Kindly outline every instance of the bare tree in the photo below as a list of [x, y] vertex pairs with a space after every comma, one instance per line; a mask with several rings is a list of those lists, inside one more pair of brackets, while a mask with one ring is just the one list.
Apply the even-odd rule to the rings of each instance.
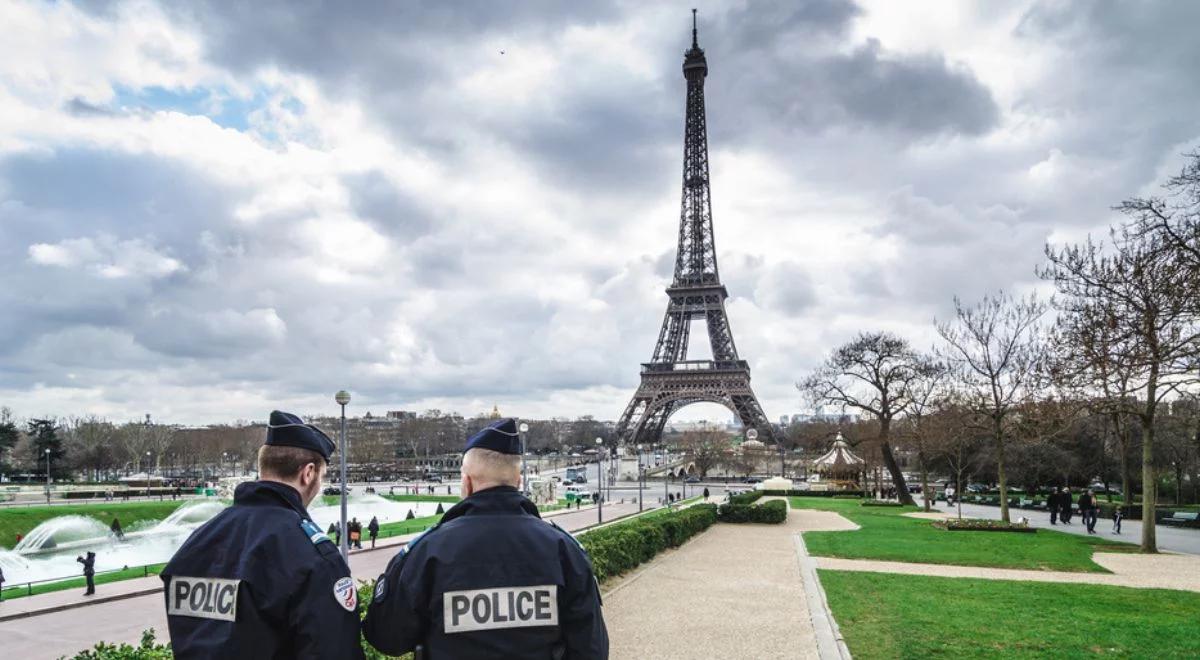
[[910, 389], [911, 400], [903, 425], [904, 437], [911, 442], [917, 453], [925, 511], [931, 511], [931, 502], [928, 477], [929, 472], [930, 452], [929, 440], [933, 433], [930, 416], [946, 406], [945, 397], [946, 378], [948, 371], [944, 364], [930, 361], [922, 376], [912, 382]]
[[1189, 260], [1182, 259], [1162, 232], [1142, 230], [1143, 226], [1157, 221], [1152, 205], [1128, 203], [1120, 208], [1133, 219], [1128, 225], [1114, 229], [1106, 246], [1090, 241], [1057, 249], [1047, 246], [1048, 265], [1041, 274], [1053, 282], [1062, 295], [1059, 305], [1068, 316], [1083, 322], [1089, 309], [1104, 309], [1114, 348], [1111, 352], [1118, 366], [1129, 372], [1128, 391], [1116, 393], [1119, 401], [1131, 403], [1129, 411], [1141, 426], [1143, 460], [1141, 552], [1157, 553], [1155, 520], [1156, 480], [1154, 457], [1155, 419], [1162, 401], [1196, 381], [1197, 361], [1200, 356], [1200, 329], [1197, 325], [1197, 270]]
[[986, 296], [974, 307], [964, 306], [959, 299], [955, 299], [956, 318], [952, 321], [936, 323], [937, 330], [946, 344], [945, 355], [955, 371], [964, 404], [987, 422], [995, 451], [1002, 521], [1009, 522], [1005, 453], [1009, 422], [1016, 407], [1031, 396], [1039, 368], [1041, 349], [1039, 322], [1048, 306], [1034, 296], [1022, 299], [1015, 299], [1002, 292], [994, 296]]
[[75, 460], [77, 467], [81, 468], [90, 479], [99, 481], [100, 470], [110, 468], [114, 465], [113, 446], [118, 433], [116, 427], [109, 421], [93, 415], [87, 417], [71, 420], [68, 426], [67, 441], [71, 454]]
[[909, 410], [920, 383], [939, 368], [929, 359], [914, 350], [905, 339], [886, 332], [861, 333], [852, 341], [840, 347], [819, 367], [796, 386], [816, 403], [855, 408], [874, 417], [878, 423], [877, 442], [881, 458], [890, 475], [900, 501], [906, 504], [915, 504], [889, 442], [893, 420]]
[[699, 471], [701, 477], [706, 477], [709, 471], [718, 463], [722, 461], [730, 447], [730, 438], [725, 432], [711, 429], [684, 432], [677, 441], [679, 446], [689, 457]]

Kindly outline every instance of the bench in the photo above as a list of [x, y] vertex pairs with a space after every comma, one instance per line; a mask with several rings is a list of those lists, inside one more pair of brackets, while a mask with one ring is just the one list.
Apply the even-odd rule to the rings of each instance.
[[1200, 518], [1200, 512], [1180, 512], [1176, 511], [1170, 516], [1158, 521], [1163, 524], [1173, 525], [1178, 524], [1184, 525], [1189, 524], [1195, 524]]

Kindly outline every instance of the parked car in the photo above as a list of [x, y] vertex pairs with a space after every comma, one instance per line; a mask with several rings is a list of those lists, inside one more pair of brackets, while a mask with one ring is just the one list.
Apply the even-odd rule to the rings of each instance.
[[431, 483], [441, 483], [444, 481], [440, 475], [430, 475], [426, 476], [424, 480]]
[[697, 476], [689, 476], [683, 481], [690, 484], [698, 483], [702, 480]]
[[756, 484], [761, 483], [762, 479], [755, 477], [747, 477], [742, 480], [742, 483], [751, 484]]
[[[330, 496], [337, 496], [341, 495], [341, 491], [340, 487], [336, 486], [327, 486], [323, 491], [323, 495]], [[354, 490], [352, 488], [347, 488], [347, 496]]]

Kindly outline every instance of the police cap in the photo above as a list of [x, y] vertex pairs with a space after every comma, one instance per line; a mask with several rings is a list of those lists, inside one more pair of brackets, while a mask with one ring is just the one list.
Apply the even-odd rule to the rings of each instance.
[[509, 418], [496, 421], [482, 429], [468, 439], [463, 452], [475, 448], [482, 448], [487, 449], [505, 454], [518, 455], [522, 453], [521, 441], [514, 419]]
[[327, 462], [335, 447], [333, 441], [323, 432], [315, 426], [306, 423], [297, 416], [289, 413], [278, 411], [273, 411], [270, 416], [265, 444], [269, 446], [286, 446], [306, 449], [319, 453]]

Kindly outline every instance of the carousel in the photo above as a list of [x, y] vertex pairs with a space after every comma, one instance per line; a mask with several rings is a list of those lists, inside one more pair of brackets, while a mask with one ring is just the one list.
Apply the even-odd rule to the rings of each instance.
[[816, 491], [854, 491], [860, 489], [860, 479], [865, 466], [865, 461], [853, 453], [839, 431], [830, 451], [813, 461], [812, 468], [813, 477], [809, 479], [810, 489]]

